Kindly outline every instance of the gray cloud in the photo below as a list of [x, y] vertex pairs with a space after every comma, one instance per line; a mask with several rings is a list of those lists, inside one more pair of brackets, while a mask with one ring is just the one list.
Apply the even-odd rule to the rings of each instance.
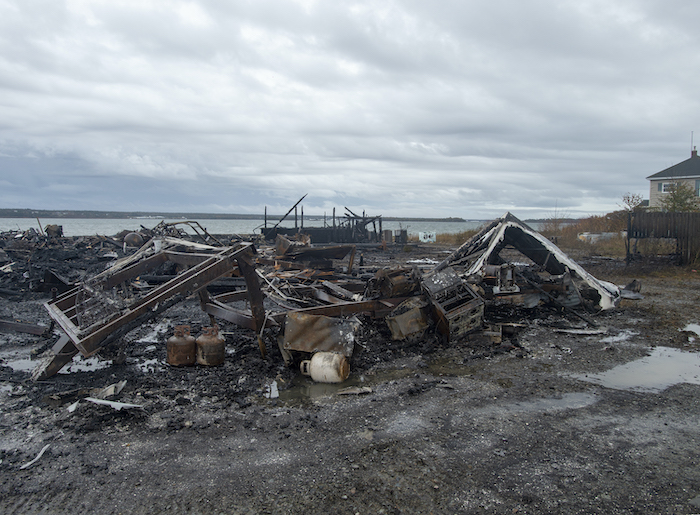
[[693, 2], [637, 0], [447, 2], [427, 3], [414, 0], [345, 2], [297, 1], [217, 2], [205, 0], [73, 1], [6, 0], [0, 4], [0, 200], [5, 207], [131, 210], [261, 212], [265, 205], [282, 211], [307, 191], [306, 213], [320, 213], [342, 205], [380, 214], [490, 218], [510, 209], [521, 216], [547, 216], [557, 207], [577, 216], [613, 210], [626, 191], [648, 194], [646, 176], [689, 157], [689, 136], [699, 118], [695, 71], [699, 68], [697, 20], [700, 10]]

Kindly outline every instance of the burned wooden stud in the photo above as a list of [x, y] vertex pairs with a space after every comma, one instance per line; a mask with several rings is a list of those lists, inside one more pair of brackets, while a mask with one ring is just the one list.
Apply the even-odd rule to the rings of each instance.
[[[149, 257], [145, 251], [137, 259], [129, 260], [104, 272], [45, 304], [50, 316], [56, 321], [77, 350], [87, 357], [97, 352], [108, 343], [143, 321], [156, 315], [180, 300], [183, 296], [198, 292], [215, 280], [228, 273], [238, 265], [246, 281], [251, 298], [253, 328], [259, 331], [264, 321], [264, 311], [262, 305], [262, 295], [251, 258], [255, 250], [251, 243], [221, 249], [215, 254], [166, 252], [162, 247], [173, 241], [166, 239], [153, 244], [155, 253]], [[134, 301], [110, 297], [112, 288], [169, 260], [195, 265]], [[58, 354], [46, 368], [45, 377], [47, 372], [55, 373], [70, 360], [59, 359]], [[194, 248], [212, 250], [212, 247], [196, 246]], [[217, 313], [205, 309], [211, 316]], [[184, 244], [178, 240], [177, 244]]]

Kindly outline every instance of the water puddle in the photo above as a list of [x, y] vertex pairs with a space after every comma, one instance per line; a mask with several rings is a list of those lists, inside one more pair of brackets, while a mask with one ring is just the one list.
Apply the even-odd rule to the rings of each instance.
[[[10, 367], [15, 371], [25, 372], [31, 374], [37, 366], [41, 363], [41, 359], [30, 359], [30, 349], [26, 348], [16, 348], [0, 352], [0, 358], [2, 365]], [[73, 360], [59, 371], [60, 374], [67, 374], [75, 372], [86, 372], [98, 370], [110, 366], [111, 362], [99, 360], [96, 356], [85, 358], [78, 354]]]
[[365, 375], [351, 375], [348, 379], [341, 383], [317, 383], [305, 376], [299, 375], [292, 380], [292, 384], [290, 388], [278, 390], [276, 381], [273, 385], [266, 385], [264, 397], [273, 399], [277, 398], [281, 402], [286, 405], [297, 405], [307, 402], [335, 396], [340, 391], [346, 388], [356, 386], [369, 386], [372, 384], [378, 384], [386, 380], [377, 376], [371, 376], [371, 381]]
[[[409, 366], [400, 368], [383, 370], [373, 374], [361, 375], [351, 374], [349, 378], [341, 383], [316, 383], [306, 376], [300, 375], [295, 376], [290, 386], [283, 389], [277, 384], [269, 384], [264, 386], [263, 398], [276, 399], [286, 405], [298, 405], [307, 402], [336, 396], [342, 390], [354, 387], [368, 387], [373, 388], [381, 384], [414, 376], [419, 371], [423, 374], [428, 374], [439, 380], [442, 377], [466, 377], [471, 376], [483, 370], [483, 365], [466, 365], [452, 358], [444, 358], [433, 361], [426, 365], [413, 363]], [[507, 378], [494, 378], [496, 383], [505, 388], [513, 386], [511, 380]]]
[[143, 373], [150, 373], [159, 371], [164, 369], [164, 363], [159, 359], [147, 359], [136, 364], [136, 367], [140, 369]]
[[[96, 356], [85, 358], [79, 354], [74, 357], [72, 361], [61, 369], [58, 373], [61, 374], [68, 374], [76, 372], [90, 372], [106, 368], [111, 366], [111, 361], [100, 360]], [[33, 361], [34, 365], [38, 363], [38, 361]]]
[[474, 410], [474, 414], [493, 414], [507, 412], [508, 414], [529, 413], [547, 413], [571, 409], [580, 409], [595, 403], [598, 397], [595, 394], [578, 392], [565, 394], [557, 398], [545, 398], [522, 402], [518, 402], [502, 405], [494, 405], [488, 406]]
[[597, 374], [574, 374], [570, 376], [580, 380], [615, 389], [648, 392], [659, 392], [678, 383], [700, 384], [700, 354], [687, 352], [672, 348], [664, 347], [655, 347], [649, 356], [613, 368], [605, 372]]
[[0, 385], [0, 394], [4, 394], [9, 393], [13, 390], [13, 385], [11, 384], [7, 384], [3, 383], [1, 384]]
[[15, 359], [10, 359], [6, 360], [3, 364], [10, 367], [15, 371], [19, 371], [31, 373], [38, 364], [38, 361], [25, 358], [17, 358]]
[[150, 332], [139, 339], [137, 343], [160, 343], [166, 339], [163, 335], [167, 333], [169, 330], [171, 323], [169, 319], [164, 319], [157, 324], [153, 326]]
[[634, 336], [638, 334], [637, 332], [629, 330], [622, 330], [619, 334], [611, 336], [601, 339], [601, 343], [611, 344], [614, 343], [619, 343], [630, 340]]

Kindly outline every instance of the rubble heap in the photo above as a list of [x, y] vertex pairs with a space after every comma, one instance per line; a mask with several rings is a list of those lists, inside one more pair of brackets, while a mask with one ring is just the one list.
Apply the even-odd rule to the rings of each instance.
[[[489, 224], [435, 267], [419, 270], [415, 265], [358, 269], [355, 263], [356, 245], [313, 246], [308, 235], [278, 236], [274, 246], [240, 242], [226, 244], [204, 231], [191, 238], [171, 224], [160, 224], [153, 229], [119, 236], [66, 239], [54, 230], [53, 237], [32, 232], [2, 235], [2, 277], [4, 294], [21, 294], [26, 291], [53, 292], [53, 298], [44, 305], [60, 331], [57, 340], [33, 375], [35, 379], [53, 376], [78, 353], [88, 358], [107, 346], [119, 345], [121, 338], [136, 327], [159, 316], [165, 310], [194, 294], [214, 327], [224, 321], [251, 332], [264, 358], [269, 346], [278, 348], [286, 365], [308, 367], [314, 354], [331, 353], [351, 360], [363, 320], [385, 324], [394, 341], [417, 340], [430, 332], [447, 343], [480, 335], [500, 344], [504, 323], [488, 315], [496, 306], [509, 305], [529, 310], [543, 304], [572, 311], [593, 326], [595, 322], [579, 311], [593, 312], [614, 308], [622, 295], [617, 286], [596, 279], [545, 238], [509, 213]], [[69, 266], [72, 257], [85, 256], [79, 269]], [[146, 241], [139, 249], [128, 245]]]

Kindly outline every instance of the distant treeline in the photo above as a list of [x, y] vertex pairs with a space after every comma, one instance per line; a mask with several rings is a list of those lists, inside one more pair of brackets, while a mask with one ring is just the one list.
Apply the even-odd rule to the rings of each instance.
[[[139, 218], [162, 219], [184, 219], [195, 220], [199, 219], [218, 220], [264, 220], [264, 214], [194, 213], [142, 212], [138, 211], [132, 212], [75, 210], [48, 210], [0, 208], [0, 218], [62, 218], [85, 219], [130, 219]], [[457, 217], [439, 218], [412, 218], [390, 217], [383, 216], [381, 220], [388, 221], [463, 222], [467, 220]], [[305, 215], [304, 219], [316, 220], [325, 218], [319, 215]], [[267, 214], [267, 220], [279, 220], [283, 215], [273, 215]]]

